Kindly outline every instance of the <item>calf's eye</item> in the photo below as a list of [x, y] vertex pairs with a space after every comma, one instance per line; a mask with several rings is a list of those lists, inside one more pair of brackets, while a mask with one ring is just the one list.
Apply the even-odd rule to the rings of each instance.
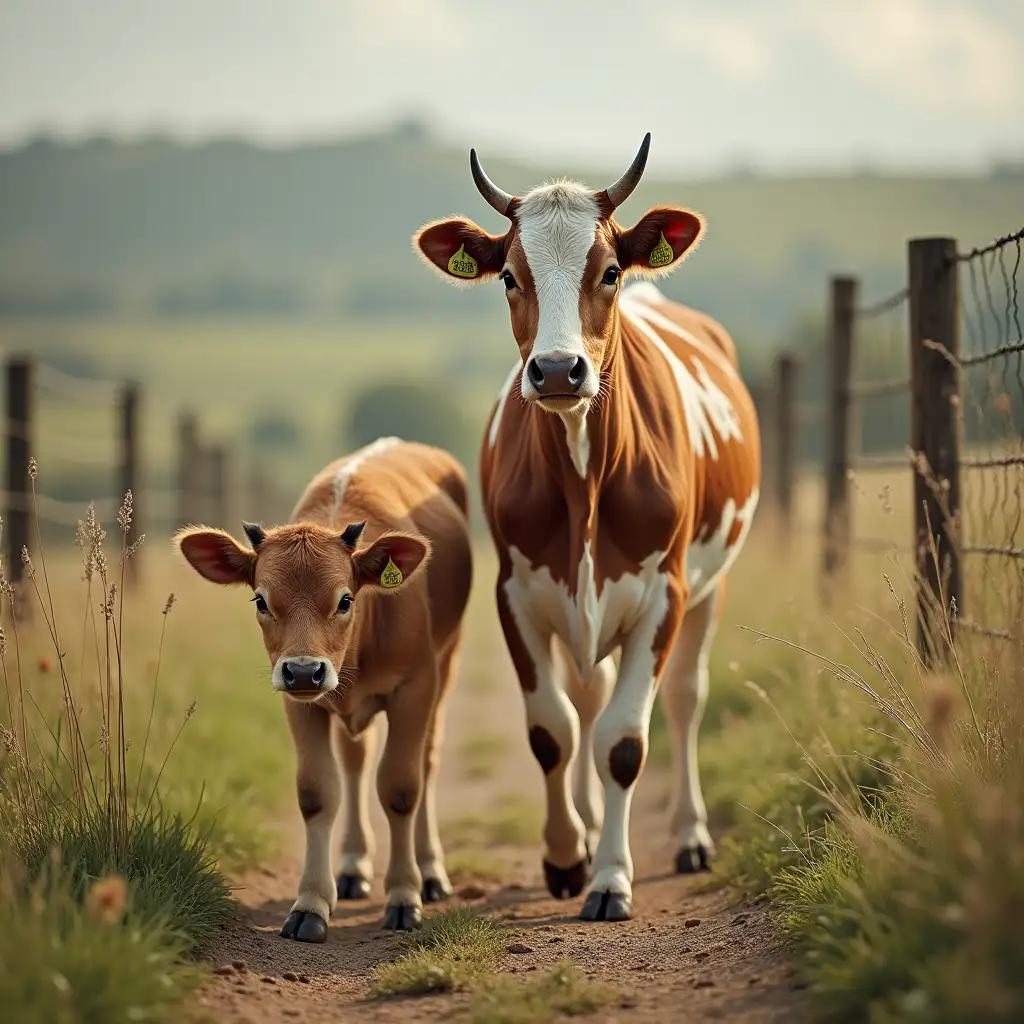
[[350, 594], [345, 594], [340, 599], [337, 610], [339, 614], [344, 614], [348, 612], [352, 603], [352, 598]]
[[517, 287], [516, 281], [512, 273], [506, 270], [501, 273], [500, 277], [506, 289], [507, 290], [511, 290]]
[[269, 614], [269, 609], [265, 599], [262, 595], [256, 594], [252, 600], [255, 605], [257, 612], [261, 614]]
[[612, 286], [616, 285], [621, 275], [621, 271], [619, 267], [611, 266], [605, 272], [601, 283], [605, 285]]

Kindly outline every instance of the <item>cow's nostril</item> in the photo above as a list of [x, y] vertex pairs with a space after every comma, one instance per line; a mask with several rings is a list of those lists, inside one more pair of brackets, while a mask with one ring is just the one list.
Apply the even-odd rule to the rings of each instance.
[[533, 386], [538, 390], [542, 389], [544, 384], [544, 374], [539, 365], [536, 359], [531, 358], [527, 364], [527, 376]]
[[320, 661], [316, 667], [312, 675], [312, 680], [318, 687], [322, 685], [326, 675], [324, 662]]
[[573, 391], [578, 391], [584, 382], [586, 375], [586, 363], [583, 357], [579, 356], [568, 373], [568, 381]]
[[286, 686], [291, 687], [294, 682], [294, 676], [288, 663], [286, 662], [282, 667], [281, 674]]

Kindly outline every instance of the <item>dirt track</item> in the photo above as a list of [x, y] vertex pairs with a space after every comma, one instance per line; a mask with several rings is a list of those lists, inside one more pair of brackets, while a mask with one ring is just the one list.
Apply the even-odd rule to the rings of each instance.
[[[615, 994], [606, 1007], [587, 1019], [595, 1021], [679, 1021], [706, 1019], [747, 1022], [797, 1021], [803, 1017], [801, 992], [795, 990], [780, 950], [781, 942], [759, 905], [737, 905], [727, 891], [702, 891], [701, 881], [666, 873], [673, 864], [663, 809], [666, 778], [650, 769], [641, 780], [632, 818], [633, 854], [636, 862], [635, 919], [623, 924], [585, 924], [574, 918], [582, 900], [553, 901], [542, 885], [540, 846], [491, 848], [487, 852], [507, 866], [501, 879], [454, 878], [457, 901], [510, 917], [509, 924], [530, 952], [504, 955], [500, 971], [532, 973], [571, 958], [587, 976], [605, 983]], [[264, 1024], [295, 1019], [325, 1021], [432, 1021], [448, 1017], [466, 1003], [465, 995], [442, 995], [380, 1002], [367, 999], [371, 970], [398, 955], [398, 939], [381, 931], [384, 816], [374, 807], [378, 875], [370, 902], [339, 903], [325, 945], [315, 946], [284, 940], [276, 934], [290, 907], [300, 871], [302, 828], [297, 809], [282, 826], [290, 854], [237, 880], [239, 907], [233, 921], [209, 955], [217, 966], [245, 960], [245, 970], [218, 974], [199, 1001], [217, 1022]], [[468, 649], [462, 680], [487, 680], [460, 686], [449, 709], [439, 800], [443, 839], [445, 818], [486, 813], [500, 797], [514, 794], [540, 804], [540, 773], [527, 748], [520, 697], [509, 675], [487, 679], [471, 669], [478, 662], [494, 664], [497, 637], [485, 630]], [[461, 751], [469, 739], [500, 731], [505, 746], [485, 778], [467, 779]]]

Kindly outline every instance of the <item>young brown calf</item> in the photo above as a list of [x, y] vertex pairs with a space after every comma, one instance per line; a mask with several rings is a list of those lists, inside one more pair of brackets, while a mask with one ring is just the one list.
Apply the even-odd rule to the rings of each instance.
[[[323, 942], [336, 900], [368, 896], [372, 867], [372, 840], [366, 806], [366, 763], [372, 758], [370, 722], [383, 709], [389, 729], [378, 773], [378, 793], [389, 823], [391, 843], [383, 927], [403, 931], [420, 925], [423, 901], [443, 899], [451, 890], [437, 833], [434, 794], [444, 701], [454, 677], [461, 625], [472, 579], [465, 472], [449, 454], [436, 449], [387, 437], [327, 467], [311, 482], [294, 511], [291, 525], [270, 530], [244, 525], [253, 550], [241, 547], [225, 531], [189, 527], [176, 540], [191, 567], [213, 583], [249, 585], [273, 671], [272, 686], [285, 694], [285, 708], [296, 749], [298, 801], [306, 825], [306, 856], [298, 896], [280, 934], [300, 941]], [[329, 843], [344, 789], [345, 809], [340, 877], [334, 882]], [[331, 745], [331, 717], [339, 720], [341, 772]]]

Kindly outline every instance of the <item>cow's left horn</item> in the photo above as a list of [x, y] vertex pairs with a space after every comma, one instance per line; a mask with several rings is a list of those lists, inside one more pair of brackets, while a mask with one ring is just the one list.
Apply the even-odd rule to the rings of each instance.
[[605, 190], [612, 209], [616, 208], [626, 200], [640, 181], [646, 165], [651, 141], [651, 135], [649, 131], [645, 137], [634, 160], [626, 172], [612, 185]]
[[498, 212], [504, 216], [510, 216], [510, 208], [515, 198], [497, 187], [488, 177], [482, 168], [474, 148], [470, 150], [470, 165], [474, 181], [483, 198]]

